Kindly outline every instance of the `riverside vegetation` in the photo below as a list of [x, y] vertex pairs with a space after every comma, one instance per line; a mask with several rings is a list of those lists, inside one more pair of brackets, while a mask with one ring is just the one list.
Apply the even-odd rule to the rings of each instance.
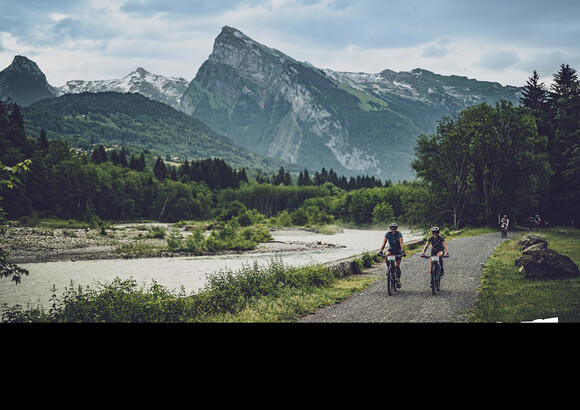
[[[367, 225], [374, 222], [384, 224], [392, 220], [419, 226], [437, 225], [458, 228], [468, 226], [495, 226], [497, 214], [508, 213], [513, 222], [522, 221], [538, 211], [556, 225], [580, 220], [577, 205], [580, 201], [577, 182], [580, 172], [580, 89], [575, 70], [563, 64], [550, 90], [545, 89], [535, 74], [526, 85], [520, 107], [502, 101], [493, 107], [484, 103], [462, 111], [456, 120], [442, 118], [436, 135], [419, 137], [413, 166], [419, 177], [417, 181], [392, 183], [363, 178], [352, 179], [353, 183], [324, 170], [311, 178], [301, 171], [296, 184], [283, 168], [270, 178], [258, 170], [255, 180], [249, 180], [245, 170], [234, 170], [222, 160], [216, 159], [183, 163], [179, 168], [157, 162], [151, 167], [139, 160], [114, 163], [113, 156], [98, 148], [90, 155], [76, 155], [65, 142], [48, 139], [42, 130], [37, 138], [26, 135], [22, 115], [17, 104], [0, 104], [0, 191], [3, 209], [11, 219], [52, 216], [100, 225], [106, 220], [147, 218], [173, 222], [188, 218], [199, 221], [218, 220], [225, 230], [236, 231], [236, 245], [267, 237], [259, 229], [240, 232], [238, 228], [256, 225], [265, 219], [286, 226], [322, 226], [330, 224]], [[230, 320], [281, 321], [292, 320], [298, 315], [365, 286], [369, 279], [356, 277], [339, 280], [321, 266], [289, 267], [273, 262], [269, 268], [249, 267], [240, 274], [230, 273], [214, 276], [206, 290], [195, 296], [172, 295], [157, 285], [148, 290], [138, 289], [135, 283], [116, 281], [99, 291], [70, 289], [64, 304], [55, 304], [51, 312], [7, 308], [2, 314], [5, 321], [223, 321]], [[490, 268], [501, 263], [494, 254], [486, 270], [489, 283], [483, 282], [482, 301], [475, 311], [473, 321], [496, 321], [496, 316], [484, 312], [503, 308], [505, 301], [489, 284], [496, 280]], [[168, 244], [175, 250], [207, 251], [219, 246], [231, 247], [230, 238], [217, 234], [202, 241], [197, 231], [189, 242], [169, 235]], [[26, 273], [7, 263], [7, 254], [1, 249], [1, 277], [20, 278]], [[81, 306], [96, 313], [89, 317], [70, 313]], [[538, 298], [541, 292], [553, 290], [540, 287], [535, 297], [555, 307], [556, 301]], [[562, 281], [557, 283], [573, 293], [576, 283]], [[577, 310], [574, 300], [564, 297], [564, 304]], [[497, 252], [509, 254], [509, 241]], [[570, 235], [570, 240], [578, 250], [578, 237]], [[507, 322], [523, 316], [518, 313], [507, 317]], [[310, 299], [311, 292], [317, 295], [309, 303], [296, 301]], [[544, 208], [545, 198], [549, 196], [551, 208]], [[498, 272], [499, 278], [506, 275], [504, 265]], [[507, 291], [508, 286], [497, 286], [498, 292]], [[565, 317], [575, 319], [576, 313], [565, 313]], [[251, 309], [269, 313], [249, 313]]]
[[[580, 322], [580, 278], [542, 280], [527, 279], [514, 262], [521, 254], [521, 249], [517, 243], [522, 234], [502, 243], [493, 254], [483, 270], [480, 293], [474, 309], [470, 313], [469, 321], [478, 323], [483, 322], [518, 322], [557, 317], [560, 322]], [[580, 231], [575, 228], [557, 228], [542, 229], [541, 233], [545, 236], [551, 248], [562, 254], [571, 258], [575, 264], [580, 265]]]

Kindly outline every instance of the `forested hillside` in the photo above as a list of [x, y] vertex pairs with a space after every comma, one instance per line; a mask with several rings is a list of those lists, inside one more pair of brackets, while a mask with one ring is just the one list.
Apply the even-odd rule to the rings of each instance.
[[239, 147], [227, 138], [214, 132], [201, 122], [164, 104], [150, 99], [139, 94], [108, 92], [98, 93], [67, 94], [60, 97], [41, 101], [22, 109], [26, 129], [30, 134], [38, 136], [43, 128], [49, 138], [63, 140], [75, 147], [90, 149], [94, 143], [106, 146], [117, 145], [138, 150], [147, 149], [153, 153], [165, 157], [179, 157], [183, 159], [201, 159], [213, 157], [219, 157], [236, 167], [275, 170], [281, 166], [292, 167], [285, 162], [264, 157]]

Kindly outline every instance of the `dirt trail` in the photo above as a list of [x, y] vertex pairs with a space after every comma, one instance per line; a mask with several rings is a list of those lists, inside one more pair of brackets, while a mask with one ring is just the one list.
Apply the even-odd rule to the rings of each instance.
[[[441, 282], [441, 290], [435, 296], [431, 292], [428, 275], [429, 261], [420, 257], [419, 252], [403, 260], [401, 265], [402, 273], [402, 287], [392, 296], [388, 296], [385, 277], [386, 268], [384, 262], [365, 270], [364, 274], [379, 275], [381, 279], [362, 292], [354, 295], [342, 302], [320, 310], [314, 314], [303, 317], [299, 322], [310, 323], [331, 322], [354, 323], [377, 323], [390, 322], [407, 323], [420, 322], [435, 323], [462, 322], [466, 320], [464, 312], [474, 306], [483, 265], [497, 246], [503, 241], [498, 232], [474, 237], [459, 238], [448, 241], [450, 257], [444, 260], [445, 274]], [[431, 253], [429, 247], [427, 254]]]

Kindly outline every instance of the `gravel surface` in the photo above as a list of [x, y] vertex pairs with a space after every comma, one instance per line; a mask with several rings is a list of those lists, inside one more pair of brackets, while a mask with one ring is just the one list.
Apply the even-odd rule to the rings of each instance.
[[[107, 230], [106, 235], [101, 235], [99, 229], [47, 228], [9, 227], [0, 236], [0, 240], [9, 256], [10, 262], [19, 264], [64, 261], [97, 260], [148, 257], [162, 257], [187, 256], [187, 253], [176, 254], [165, 250], [167, 243], [167, 238], [147, 238], [147, 227], [154, 226], [160, 226], [165, 228], [168, 234], [173, 227], [169, 224], [152, 224], [137, 224], [119, 225]], [[219, 252], [223, 254], [233, 253], [238, 254], [297, 252], [316, 250], [331, 250], [341, 246], [335, 244], [318, 241], [274, 241], [266, 243], [259, 244], [255, 250], [243, 251]], [[151, 251], [143, 254], [133, 253], [120, 253], [116, 250], [121, 246], [134, 245], [146, 245]], [[182, 235], [186, 235], [185, 230], [181, 228]]]
[[[433, 296], [429, 284], [429, 260], [421, 258], [419, 252], [402, 260], [401, 267], [401, 279], [402, 287], [393, 295], [389, 297], [385, 278], [386, 268], [384, 262], [365, 270], [364, 274], [382, 277], [367, 289], [348, 298], [340, 303], [321, 309], [314, 314], [303, 317], [299, 322], [310, 323], [335, 322], [340, 323], [381, 323], [385, 322], [410, 323], [418, 322], [423, 323], [465, 322], [465, 311], [473, 307], [476, 299], [483, 266], [493, 251], [503, 240], [498, 232], [474, 237], [457, 238], [447, 242], [451, 257], [444, 259], [445, 274], [441, 281], [441, 290]], [[430, 255], [430, 247], [425, 254]]]

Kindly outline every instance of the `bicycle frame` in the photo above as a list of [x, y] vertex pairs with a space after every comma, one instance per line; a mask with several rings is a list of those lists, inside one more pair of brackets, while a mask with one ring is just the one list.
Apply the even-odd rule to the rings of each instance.
[[438, 256], [432, 256], [430, 257], [431, 265], [430, 273], [431, 277], [431, 286], [433, 294], [435, 294], [435, 291], [439, 291], [440, 289], [440, 257]]
[[395, 269], [396, 269], [396, 255], [386, 255], [387, 273], [387, 282], [388, 294], [391, 295], [397, 290]]

